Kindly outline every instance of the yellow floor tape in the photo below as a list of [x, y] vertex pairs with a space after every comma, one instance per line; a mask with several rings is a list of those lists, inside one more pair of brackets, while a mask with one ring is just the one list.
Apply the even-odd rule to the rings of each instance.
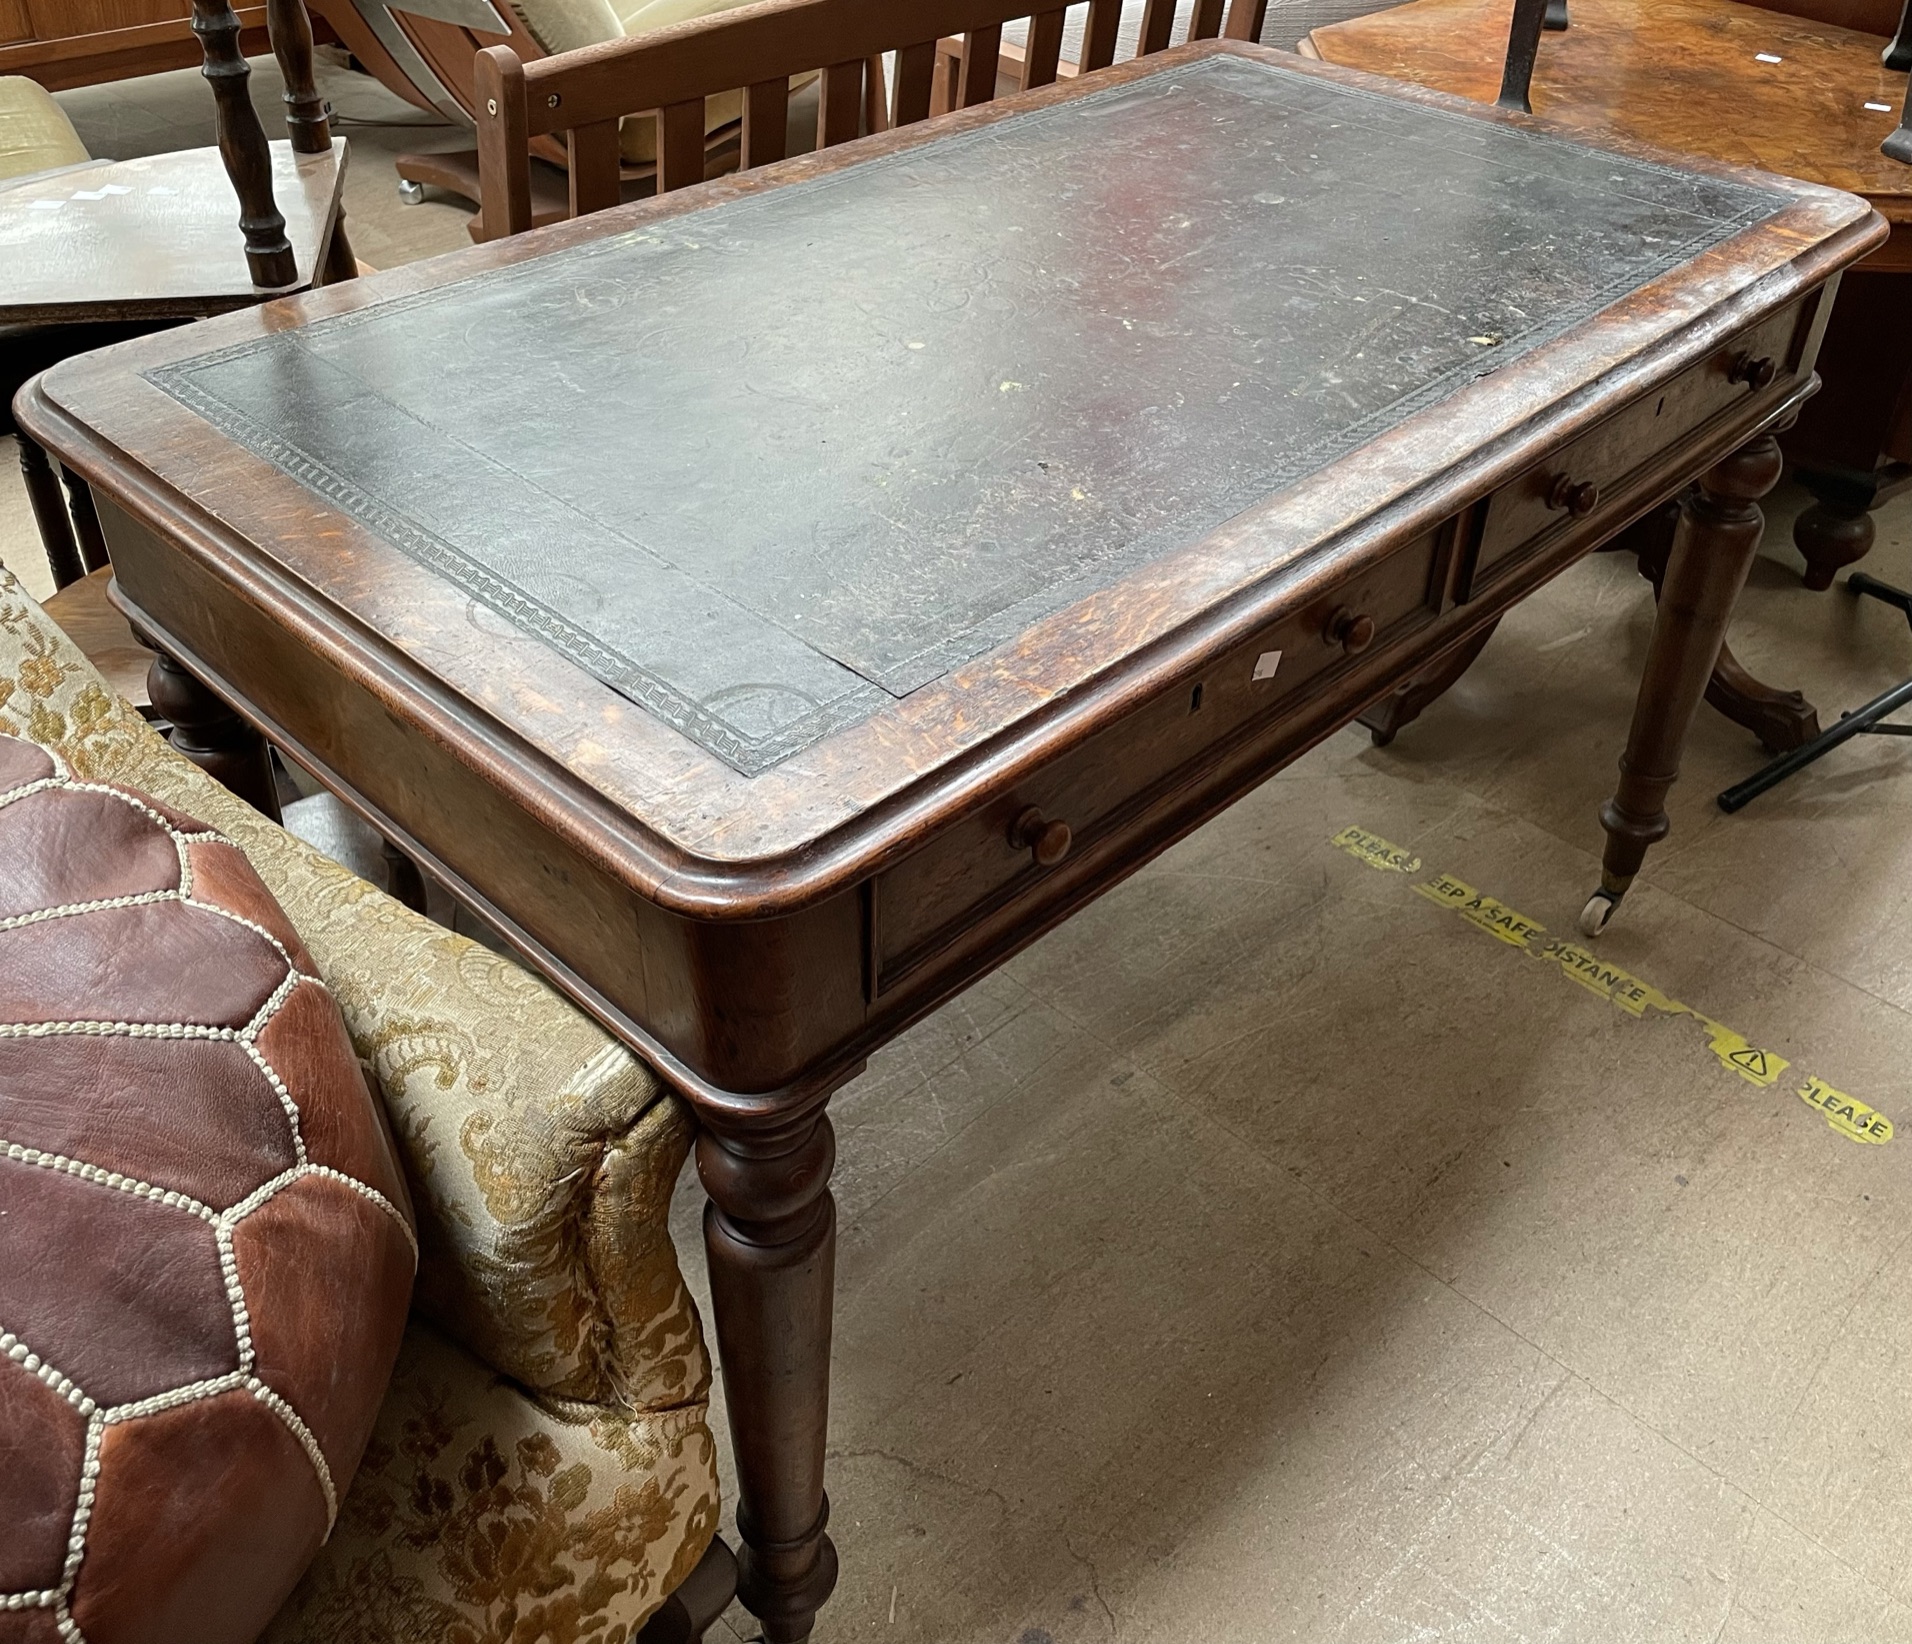
[[[1709, 1050], [1723, 1069], [1761, 1088], [1775, 1085], [1791, 1063], [1622, 969], [1608, 963], [1578, 943], [1550, 937], [1543, 926], [1453, 876], [1438, 872], [1413, 887], [1417, 893], [1504, 943], [1557, 966], [1572, 981], [1634, 1017], [1650, 1012], [1693, 1019], [1706, 1033]], [[1883, 1114], [1819, 1079], [1809, 1075], [1795, 1094], [1824, 1117], [1831, 1129], [1853, 1141], [1877, 1145], [1891, 1141], [1894, 1126]], [[1421, 859], [1367, 830], [1351, 825], [1333, 837], [1332, 844], [1379, 871], [1412, 875], [1421, 872]]]

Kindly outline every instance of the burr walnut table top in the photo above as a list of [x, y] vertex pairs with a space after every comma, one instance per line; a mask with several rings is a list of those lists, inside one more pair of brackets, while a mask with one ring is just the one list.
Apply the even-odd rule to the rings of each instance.
[[[1893, 222], [1912, 223], [1912, 167], [1879, 152], [1899, 121], [1907, 90], [1906, 75], [1882, 66], [1883, 38], [1733, 0], [1571, 0], [1571, 27], [1543, 37], [1532, 88], [1534, 112], [1573, 129], [1606, 132], [1729, 164], [1762, 168], [1861, 194]], [[1307, 43], [1326, 62], [1378, 73], [1489, 103], [1499, 94], [1509, 26], [1506, 0], [1414, 0], [1408, 3], [1313, 31]]]

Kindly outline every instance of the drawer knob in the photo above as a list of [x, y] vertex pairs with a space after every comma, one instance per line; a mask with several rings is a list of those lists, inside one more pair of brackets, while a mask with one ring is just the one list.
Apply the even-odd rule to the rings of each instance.
[[1730, 374], [1730, 380], [1736, 383], [1744, 383], [1756, 390], [1762, 390], [1771, 385], [1776, 378], [1778, 369], [1776, 361], [1770, 356], [1754, 356], [1749, 352], [1743, 352], [1735, 359]]
[[1064, 821], [1046, 819], [1038, 808], [1031, 806], [1021, 812], [1009, 832], [1012, 845], [1030, 850], [1037, 864], [1045, 868], [1055, 866], [1067, 856], [1072, 844], [1072, 831]]
[[1600, 494], [1598, 486], [1590, 481], [1575, 482], [1570, 476], [1562, 474], [1553, 481], [1547, 500], [1548, 506], [1555, 510], [1566, 510], [1573, 518], [1583, 518], [1591, 514], [1598, 505]]
[[1340, 607], [1330, 618], [1324, 631], [1324, 639], [1331, 645], [1339, 645], [1348, 655], [1356, 655], [1366, 650], [1375, 638], [1376, 626], [1371, 616], [1354, 612], [1350, 607]]

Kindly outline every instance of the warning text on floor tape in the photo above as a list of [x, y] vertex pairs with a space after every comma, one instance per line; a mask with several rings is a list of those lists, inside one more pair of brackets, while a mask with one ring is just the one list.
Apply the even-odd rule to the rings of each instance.
[[[1707, 1047], [1722, 1069], [1762, 1088], [1776, 1085], [1793, 1064], [1628, 972], [1606, 962], [1582, 945], [1550, 936], [1543, 926], [1451, 875], [1436, 872], [1412, 885], [1419, 894], [1497, 940], [1557, 968], [1567, 979], [1637, 1019], [1652, 1013], [1693, 1020], [1705, 1034]], [[1885, 1114], [1809, 1074], [1794, 1094], [1820, 1113], [1835, 1132], [1855, 1142], [1878, 1145], [1891, 1141], [1894, 1127]], [[1333, 837], [1332, 844], [1380, 871], [1412, 876], [1422, 874], [1422, 860], [1365, 829], [1350, 826]]]

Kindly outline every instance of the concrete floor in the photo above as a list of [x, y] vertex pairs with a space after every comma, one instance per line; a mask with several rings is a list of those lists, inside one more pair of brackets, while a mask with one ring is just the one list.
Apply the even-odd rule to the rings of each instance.
[[[1797, 1094], [1830, 1086], [1912, 1125], [1912, 747], [1866, 738], [1731, 819], [1711, 796], [1760, 762], [1751, 737], [1702, 708], [1664, 843], [1598, 953], [1655, 992], [1636, 1016], [1540, 954], [1502, 941], [1417, 889], [1445, 874], [1566, 938], [1597, 873], [1597, 807], [1610, 791], [1652, 613], [1630, 563], [1596, 557], [1512, 614], [1471, 674], [1386, 751], [1346, 730], [879, 1057], [835, 1103], [841, 1231], [830, 1494], [844, 1577], [816, 1638], [975, 1644], [1882, 1644], [1912, 1639], [1912, 1573], [1901, 1553], [1912, 1502], [1912, 1409], [1898, 1387], [1912, 1342], [1912, 1136], [1861, 1145]], [[1912, 633], [1889, 609], [1799, 587], [1785, 491], [1732, 634], [1744, 662], [1836, 713], [1912, 673]], [[459, 244], [463, 217], [449, 207], [398, 208], [384, 157], [424, 133], [355, 127], [351, 215], [361, 256], [387, 263]], [[161, 138], [188, 97], [154, 84], [65, 96], [103, 153]], [[1872, 572], [1912, 584], [1912, 504], [1886, 511]], [[1351, 825], [1405, 848], [1414, 871], [1380, 870], [1332, 843]], [[0, 494], [0, 554], [38, 566], [16, 489]], [[677, 1223], [687, 1269], [702, 1286], [695, 1189], [686, 1182]], [[342, 109], [374, 94], [333, 82]]]

